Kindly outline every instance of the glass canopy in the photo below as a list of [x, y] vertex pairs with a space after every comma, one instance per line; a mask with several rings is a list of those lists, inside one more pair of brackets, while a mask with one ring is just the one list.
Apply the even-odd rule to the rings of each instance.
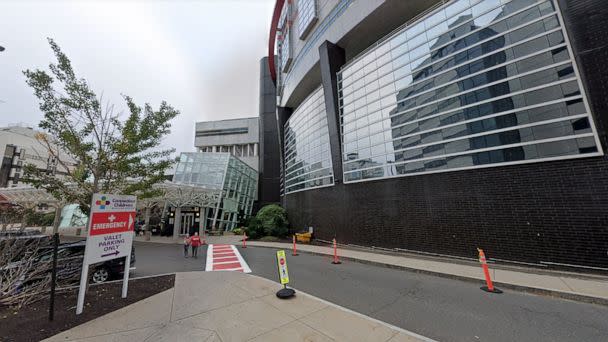
[[173, 183], [193, 185], [209, 189], [221, 190], [222, 195], [216, 206], [207, 210], [205, 219], [209, 220], [211, 224], [215, 224], [218, 229], [230, 230], [236, 227], [239, 215], [244, 218], [251, 215], [257, 192], [258, 175], [255, 170], [242, 161], [228, 153], [221, 153], [189, 152], [181, 154], [173, 179]]

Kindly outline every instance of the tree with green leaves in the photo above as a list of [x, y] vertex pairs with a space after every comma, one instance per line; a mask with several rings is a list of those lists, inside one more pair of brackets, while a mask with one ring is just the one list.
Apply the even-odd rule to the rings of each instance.
[[24, 180], [36, 187], [45, 189], [64, 202], [78, 203], [83, 211], [88, 214], [92, 193], [105, 193], [134, 194], [141, 198], [157, 195], [152, 186], [164, 180], [164, 171], [170, 167], [174, 161], [171, 156], [175, 149], [161, 149], [162, 139], [170, 132], [171, 122], [180, 112], [163, 101], [157, 110], [147, 103], [142, 107], [138, 106], [131, 97], [123, 95], [128, 113], [124, 115], [114, 112], [114, 106], [108, 103], [102, 105], [103, 99], [94, 92], [85, 79], [77, 77], [68, 58], [55, 41], [49, 37], [48, 41], [58, 62], [49, 65], [50, 74], [43, 70], [24, 70], [27, 84], [33, 89], [45, 118], [38, 125], [45, 132], [35, 137], [44, 146], [65, 175], [60, 176], [32, 165], [25, 165]]

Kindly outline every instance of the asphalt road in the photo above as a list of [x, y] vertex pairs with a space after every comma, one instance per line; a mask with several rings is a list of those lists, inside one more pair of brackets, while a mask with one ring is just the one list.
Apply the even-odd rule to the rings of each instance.
[[202, 246], [198, 253], [199, 259], [189, 258], [184, 258], [183, 253], [183, 246], [175, 244], [146, 243], [142, 242], [134, 242], [135, 247], [136, 263], [135, 265], [136, 269], [133, 273], [134, 277], [144, 276], [176, 272], [199, 271], [204, 271], [205, 267], [206, 246]]
[[[331, 265], [330, 258], [302, 253], [293, 258], [288, 251], [288, 262], [291, 284], [295, 288], [353, 310], [431, 338], [445, 341], [608, 341], [608, 307], [528, 294], [507, 290], [499, 295], [486, 293], [479, 289], [479, 284], [347, 261], [340, 265]], [[136, 243], [137, 263], [136, 276], [182, 271], [204, 270], [206, 247], [199, 252], [199, 259], [183, 258], [182, 246]], [[274, 249], [249, 247], [245, 250], [238, 248], [254, 274], [277, 281], [276, 257]]]

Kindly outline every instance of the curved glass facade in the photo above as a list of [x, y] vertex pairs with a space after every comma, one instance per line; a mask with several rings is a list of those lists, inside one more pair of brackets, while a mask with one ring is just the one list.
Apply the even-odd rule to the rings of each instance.
[[558, 11], [552, 1], [539, 0], [455, 0], [441, 7], [422, 19], [400, 30], [346, 66], [338, 73], [343, 154], [344, 181], [348, 182], [534, 161], [572, 158], [602, 154], [587, 104]]
[[284, 149], [285, 167], [284, 174], [286, 194], [318, 187], [329, 186], [334, 184], [329, 142], [329, 136], [323, 89], [319, 87], [296, 109], [285, 124], [284, 135], [285, 151]]
[[[209, 189], [222, 190], [221, 202], [210, 210], [219, 210], [215, 218], [220, 228], [230, 230], [236, 227], [237, 221], [237, 213], [242, 213], [246, 218], [252, 214], [253, 204], [256, 199], [258, 178], [258, 173], [251, 167], [229, 153], [213, 152], [215, 153], [186, 152], [181, 154], [176, 169], [173, 181], [178, 184], [188, 184]], [[210, 216], [208, 226], [210, 227], [214, 216]]]

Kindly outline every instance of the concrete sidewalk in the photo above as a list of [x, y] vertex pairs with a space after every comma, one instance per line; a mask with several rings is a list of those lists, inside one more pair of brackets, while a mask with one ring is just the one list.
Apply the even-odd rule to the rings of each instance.
[[338, 306], [298, 291], [295, 297], [288, 300], [279, 300], [274, 293], [282, 287], [274, 282], [259, 277], [237, 272], [187, 272], [176, 274], [175, 288], [171, 289], [51, 337], [44, 341], [127, 341], [131, 342], [142, 341], [338, 341], [433, 341], [429, 339]]
[[[498, 287], [503, 287], [531, 292], [556, 296], [569, 299], [608, 305], [608, 277], [593, 276], [581, 278], [574, 276], [566, 276], [561, 274], [537, 273], [519, 271], [515, 270], [495, 269], [490, 266], [492, 279]], [[469, 280], [480, 280], [480, 285], [484, 284], [484, 277], [480, 265], [470, 265], [433, 260], [422, 258], [409, 257], [405, 255], [392, 255], [345, 249], [338, 249], [340, 258], [355, 261], [392, 267], [437, 275]], [[322, 255], [333, 255], [333, 249], [329, 247], [310, 245], [298, 244], [298, 251]], [[293, 245], [286, 243], [250, 241], [247, 245], [252, 246], [291, 250]]]

